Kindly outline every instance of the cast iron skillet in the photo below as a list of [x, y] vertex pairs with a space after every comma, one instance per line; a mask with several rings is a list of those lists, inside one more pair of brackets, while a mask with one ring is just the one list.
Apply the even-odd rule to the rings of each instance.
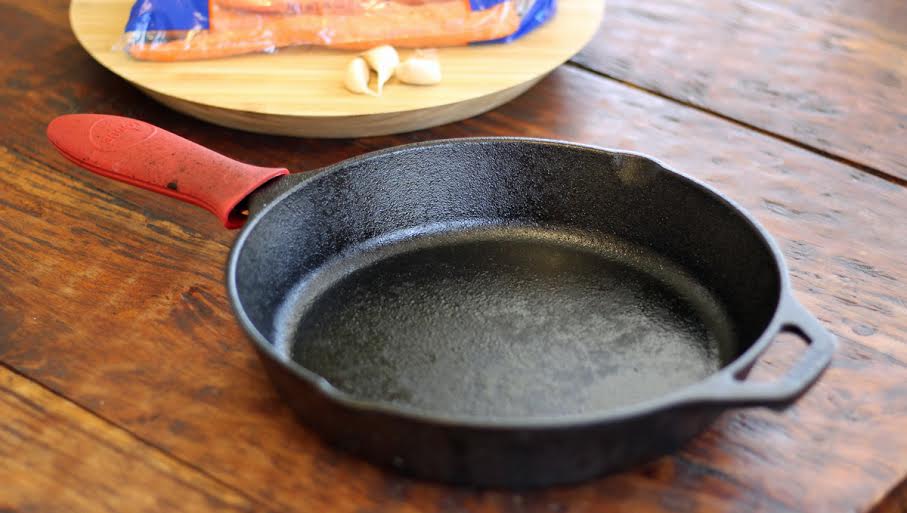
[[[781, 254], [769, 235], [748, 215], [721, 194], [642, 155], [552, 141], [509, 138], [458, 139], [409, 145], [363, 155], [313, 173], [285, 176], [288, 171], [243, 165], [143, 122], [110, 116], [66, 115], [51, 122], [47, 136], [63, 154], [85, 169], [198, 204], [216, 213], [229, 228], [243, 224], [246, 208], [254, 214], [237, 238], [228, 262], [227, 283], [231, 304], [278, 390], [304, 421], [331, 442], [369, 460], [420, 478], [480, 486], [529, 487], [576, 481], [628, 467], [678, 448], [726, 409], [749, 406], [786, 407], [818, 378], [833, 356], [834, 338], [793, 299]], [[783, 378], [771, 383], [748, 383], [744, 379], [759, 355], [781, 331], [797, 334], [810, 346]]]

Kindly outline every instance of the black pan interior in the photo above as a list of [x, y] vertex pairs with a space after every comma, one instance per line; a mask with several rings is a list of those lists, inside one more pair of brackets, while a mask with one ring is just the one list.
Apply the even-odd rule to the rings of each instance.
[[334, 386], [356, 398], [400, 405], [442, 415], [489, 418], [521, 418], [595, 412], [648, 399], [700, 380], [735, 358], [762, 333], [776, 305], [781, 281], [771, 251], [756, 229], [720, 198], [643, 157], [552, 143], [473, 140], [423, 146], [354, 161], [310, 181], [258, 219], [240, 249], [235, 268], [238, 300], [253, 325], [281, 355], [328, 379]]

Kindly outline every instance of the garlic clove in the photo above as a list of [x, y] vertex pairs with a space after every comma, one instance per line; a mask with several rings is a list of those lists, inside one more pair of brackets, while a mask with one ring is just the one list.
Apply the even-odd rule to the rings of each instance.
[[391, 45], [383, 45], [371, 49], [363, 53], [362, 56], [368, 64], [377, 74], [377, 89], [379, 96], [382, 92], [383, 86], [393, 75], [396, 68], [400, 62], [398, 53]]
[[418, 52], [400, 64], [397, 68], [395, 73], [397, 77], [401, 82], [412, 85], [434, 85], [440, 83], [442, 76], [440, 64], [439, 60], [432, 55]]
[[368, 87], [369, 77], [369, 68], [365, 60], [361, 57], [356, 57], [348, 64], [344, 81], [344, 86], [351, 92], [358, 94], [367, 94], [373, 96], [378, 95]]

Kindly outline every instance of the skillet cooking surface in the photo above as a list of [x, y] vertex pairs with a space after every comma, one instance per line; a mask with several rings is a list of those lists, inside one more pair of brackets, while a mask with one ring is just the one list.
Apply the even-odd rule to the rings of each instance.
[[730, 320], [714, 298], [676, 265], [639, 247], [575, 231], [482, 223], [457, 223], [425, 230], [398, 232], [363, 245], [318, 270], [297, 287], [278, 315], [276, 341], [281, 352], [357, 398], [400, 404], [439, 414], [505, 418], [548, 416], [598, 411], [655, 397], [703, 379], [733, 358], [735, 345]]

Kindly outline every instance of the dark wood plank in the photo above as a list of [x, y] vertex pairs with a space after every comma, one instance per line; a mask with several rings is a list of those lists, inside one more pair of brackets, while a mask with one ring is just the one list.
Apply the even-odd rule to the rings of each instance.
[[907, 171], [907, 79], [907, 2], [900, 0], [830, 0], [803, 2], [780, 0], [754, 0], [716, 1], [608, 0], [606, 18], [598, 35], [574, 61], [613, 77], [741, 121], [851, 161], [907, 180]]
[[[462, 123], [405, 136], [344, 141], [316, 141], [258, 136], [214, 127], [165, 111], [92, 63], [65, 31], [65, 7], [58, 1], [51, 5], [0, 4], [0, 16], [28, 29], [23, 35], [0, 34], [12, 57], [0, 64], [8, 131], [0, 149], [0, 293], [8, 300], [0, 304], [0, 359], [154, 444], [268, 506], [286, 511], [520, 512], [663, 511], [866, 511], [907, 476], [907, 462], [893, 456], [907, 452], [905, 397], [907, 393], [907, 300], [901, 283], [907, 281], [907, 241], [897, 235], [907, 204], [906, 189], [712, 117], [574, 69], [562, 69], [528, 94], [493, 113]], [[223, 290], [223, 261], [234, 234], [221, 230], [216, 220], [199, 210], [81, 172], [57, 155], [44, 141], [44, 126], [54, 116], [68, 111], [105, 112], [137, 116], [252, 163], [310, 169], [371, 149], [429, 138], [495, 134], [546, 136], [644, 151], [717, 186], [751, 210], [779, 240], [789, 260], [799, 298], [843, 339], [832, 369], [811, 393], [785, 413], [756, 410], [731, 413], [681, 453], [633, 471], [578, 486], [523, 494], [471, 491], [411, 482], [334, 452], [294, 421], [273, 392], [231, 315]], [[764, 361], [764, 374], [771, 375], [793, 355], [785, 351]]]
[[0, 365], [0, 469], [0, 512], [109, 512], [114, 513], [176, 511], [252, 512], [263, 509], [243, 495], [137, 439], [133, 435], [102, 420], [38, 385]]
[[907, 482], [905, 482], [891, 490], [879, 503], [878, 507], [876, 508], [875, 513], [902, 513], [907, 511]]
[[[543, 511], [548, 503], [567, 512], [614, 503], [636, 508], [689, 504], [689, 510], [820, 510], [844, 504], [861, 511], [900, 479], [907, 469], [889, 456], [907, 449], [902, 431], [905, 369], [903, 293], [896, 284], [904, 279], [904, 241], [891, 236], [888, 220], [903, 215], [905, 190], [662, 101], [564, 69], [534, 92], [500, 111], [464, 124], [406, 137], [326, 144], [322, 154], [294, 153], [310, 144], [241, 134], [188, 121], [145, 103], [146, 118], [248, 159], [310, 167], [373, 147], [425, 137], [520, 131], [648, 150], [717, 185], [754, 210], [782, 242], [791, 261], [800, 297], [846, 340], [834, 367], [820, 386], [787, 414], [752, 411], [729, 415], [682, 454], [641, 470], [576, 488], [529, 495], [480, 494], [409, 483], [327, 450], [293, 421], [272, 392], [230, 315], [222, 287], [222, 263], [232, 234], [219, 231], [216, 221], [197, 211], [79, 172], [43, 146], [40, 123], [23, 124], [3, 157], [3, 187], [9, 199], [1, 214], [5, 220], [2, 282], [6, 296], [16, 299], [3, 306], [5, 340], [0, 346], [0, 358], [229, 483], [242, 484], [258, 499], [280, 508], [391, 511], [431, 511], [458, 506], [474, 511], [496, 511], [516, 506]], [[110, 81], [103, 93], [80, 100], [92, 111], [100, 98], [142, 104], [142, 100]], [[575, 99], [575, 91], [594, 89], [596, 107], [615, 116], [610, 123]], [[640, 120], [627, 130], [616, 118]], [[21, 117], [44, 107], [34, 105], [17, 113]], [[813, 478], [818, 473], [829, 477], [824, 487]], [[731, 144], [709, 145], [729, 136]]]

